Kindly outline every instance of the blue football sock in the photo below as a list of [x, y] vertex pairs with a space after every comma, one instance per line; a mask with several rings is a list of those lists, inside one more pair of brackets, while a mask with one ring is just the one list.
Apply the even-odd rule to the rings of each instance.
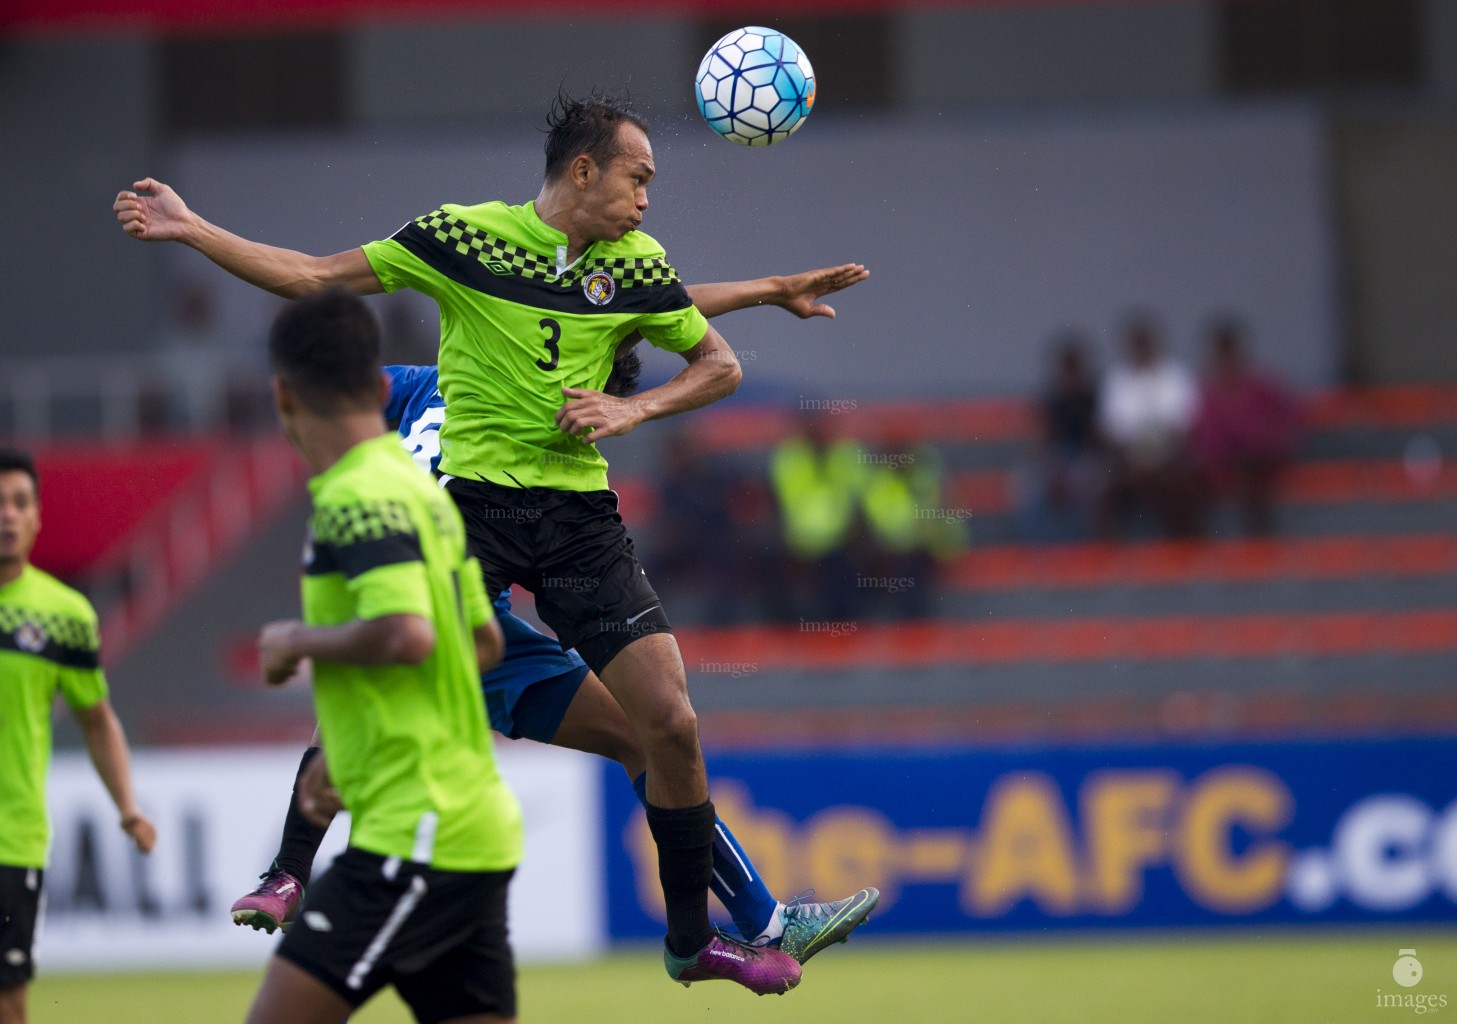
[[[736, 926], [746, 939], [753, 939], [769, 928], [773, 922], [778, 903], [762, 881], [749, 858], [725, 823], [716, 818], [713, 846], [713, 874], [711, 889], [731, 915]], [[646, 772], [633, 779], [633, 788], [639, 800], [646, 806]]]

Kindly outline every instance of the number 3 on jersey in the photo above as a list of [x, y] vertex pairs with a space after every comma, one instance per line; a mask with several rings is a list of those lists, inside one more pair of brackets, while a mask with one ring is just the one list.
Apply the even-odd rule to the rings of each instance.
[[539, 325], [545, 333], [544, 344], [549, 356], [548, 360], [537, 359], [536, 364], [542, 371], [551, 371], [557, 368], [559, 357], [559, 344], [561, 329], [558, 322], [549, 318], [544, 318], [539, 321]]

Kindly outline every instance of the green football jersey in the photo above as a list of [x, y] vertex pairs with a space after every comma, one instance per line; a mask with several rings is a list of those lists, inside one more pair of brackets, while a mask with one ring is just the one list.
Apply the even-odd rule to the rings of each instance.
[[481, 695], [473, 631], [492, 617], [477, 562], [466, 554], [463, 524], [450, 497], [428, 476], [421, 473], [391, 433], [356, 445], [338, 462], [309, 482], [314, 505], [302, 584], [304, 620], [311, 626], [331, 626], [401, 613], [429, 619], [437, 636], [433, 651], [421, 665], [357, 666], [314, 660], [313, 687], [318, 720], [332, 780], [352, 818], [351, 846], [452, 871], [497, 871], [515, 867], [522, 854], [521, 808], [498, 773]]
[[441, 473], [506, 485], [584, 491], [607, 489], [606, 461], [597, 448], [561, 431], [554, 416], [564, 402], [562, 387], [601, 389], [609, 376], [618, 344], [635, 330], [655, 346], [680, 353], [702, 342], [708, 328], [658, 243], [645, 233], [633, 230], [617, 242], [596, 242], [569, 268], [560, 265], [568, 238], [539, 219], [532, 202], [519, 206], [490, 202], [474, 206], [447, 205], [407, 224], [390, 239], [366, 244], [363, 251], [386, 291], [409, 287], [435, 298], [441, 313], [440, 387], [450, 412], [441, 433]]
[[39, 569], [27, 565], [19, 577], [0, 587], [0, 823], [0, 865], [43, 868], [50, 839], [45, 790], [52, 744], [51, 719], [55, 696], [59, 692], [74, 710], [85, 710], [105, 699], [109, 691], [99, 663], [99, 637], [95, 612], [86, 598]]

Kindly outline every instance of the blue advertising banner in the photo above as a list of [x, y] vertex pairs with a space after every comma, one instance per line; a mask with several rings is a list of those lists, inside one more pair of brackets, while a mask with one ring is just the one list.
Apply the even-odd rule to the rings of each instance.
[[[775, 895], [784, 902], [811, 887], [820, 899], [838, 899], [868, 884], [883, 892], [872, 926], [876, 934], [1063, 928], [1457, 921], [1457, 738], [1392, 741], [1029, 749], [934, 749], [775, 753], [711, 757], [709, 766], [715, 806]], [[616, 940], [663, 935], [655, 854], [642, 811], [629, 787], [604, 786], [609, 935]]]

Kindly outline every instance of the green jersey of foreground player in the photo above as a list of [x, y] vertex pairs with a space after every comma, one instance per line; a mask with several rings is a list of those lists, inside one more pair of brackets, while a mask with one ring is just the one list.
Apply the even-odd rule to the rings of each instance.
[[515, 1020], [514, 968], [506, 930], [507, 887], [523, 848], [520, 808], [498, 773], [478, 685], [479, 671], [499, 659], [502, 643], [474, 559], [467, 554], [463, 522], [447, 495], [417, 468], [385, 428], [382, 411], [388, 388], [379, 371], [379, 328], [361, 300], [340, 290], [326, 290], [283, 311], [270, 338], [274, 399], [284, 430], [310, 466], [313, 509], [302, 580], [303, 620], [268, 624], [259, 636], [260, 657], [269, 683], [285, 682], [310, 658], [316, 712], [325, 751], [301, 785], [300, 800], [321, 807], [337, 802], [352, 813], [350, 845], [307, 895], [298, 925], [287, 934], [270, 963], [248, 1019], [250, 1024], [336, 1024], [385, 985], [393, 984], [421, 1022], [505, 1022]]
[[107, 682], [100, 667], [97, 618], [87, 599], [28, 562], [40, 527], [39, 476], [28, 453], [0, 448], [0, 823], [0, 1024], [26, 1024], [26, 989], [34, 973], [32, 949], [38, 922], [49, 831], [45, 794], [51, 744], [51, 714], [57, 693], [63, 697], [80, 724], [89, 755], [120, 814], [120, 825], [143, 854], [152, 851], [157, 831], [133, 799], [128, 743], [108, 700]]
[[[703, 407], [735, 391], [742, 373], [730, 347], [694, 306], [658, 243], [638, 230], [648, 208], [647, 187], [656, 170], [645, 123], [622, 103], [599, 95], [581, 102], [559, 94], [548, 119], [544, 183], [533, 203], [445, 206], [412, 221], [391, 238], [327, 257], [314, 257], [241, 239], [195, 216], [168, 189], [147, 178], [113, 205], [125, 232], [140, 239], [181, 240], [244, 280], [288, 298], [336, 285], [362, 295], [409, 286], [435, 298], [441, 308], [441, 392], [451, 411], [442, 430], [442, 467], [493, 596], [518, 583], [536, 593], [538, 611], [564, 645], [576, 648], [624, 711], [645, 750], [647, 823], [655, 840], [668, 923], [664, 959], [669, 976], [683, 983], [727, 977], [757, 992], [785, 991], [800, 980], [800, 964], [779, 949], [744, 946], [715, 933], [707, 916], [715, 817], [681, 656], [663, 607], [640, 565], [617, 510], [597, 441], [629, 432], [641, 423]], [[658, 347], [681, 354], [688, 365], [675, 378], [628, 401], [601, 392], [619, 345], [634, 331]]]

